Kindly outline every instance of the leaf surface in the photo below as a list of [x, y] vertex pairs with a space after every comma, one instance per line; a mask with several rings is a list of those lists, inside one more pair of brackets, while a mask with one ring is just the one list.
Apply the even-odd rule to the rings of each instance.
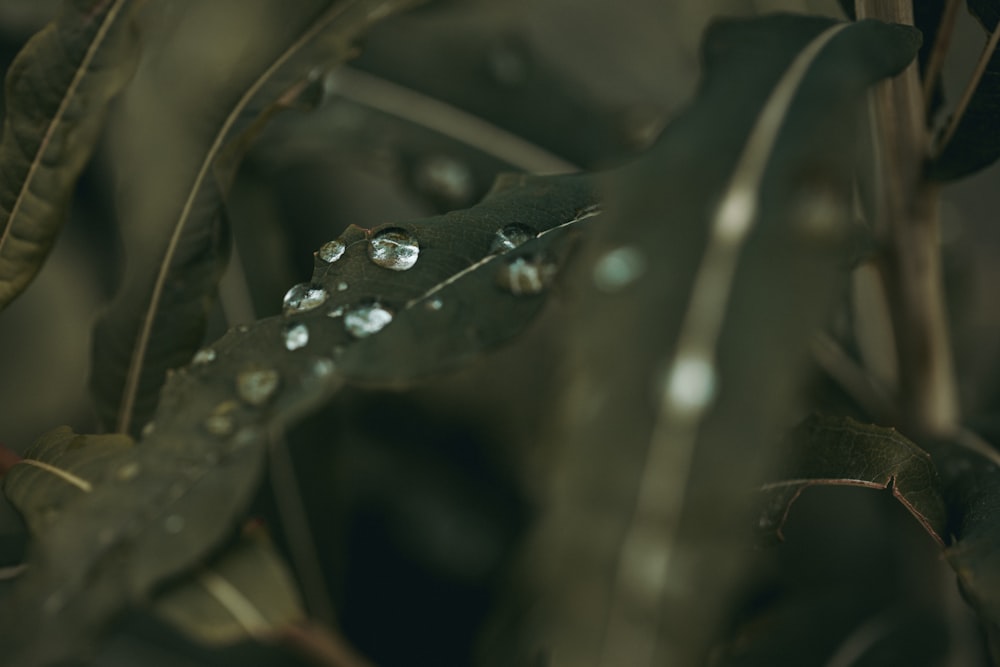
[[138, 48], [130, 18], [138, 2], [131, 0], [74, 0], [65, 2], [57, 18], [33, 37], [10, 65], [5, 81], [6, 110], [0, 147], [0, 310], [18, 296], [28, 285], [42, 265], [64, 221], [75, 183], [92, 153], [104, 124], [109, 102], [126, 83], [133, 70]]
[[122, 180], [121, 218], [125, 223], [127, 269], [120, 293], [95, 328], [91, 386], [102, 422], [110, 430], [136, 434], [153, 413], [167, 370], [183, 365], [202, 342], [216, 287], [224, 268], [230, 242], [221, 202], [246, 144], [273, 113], [289, 102], [315, 69], [328, 67], [350, 56], [353, 41], [375, 21], [408, 4], [411, 0], [306, 0], [290, 5], [276, 0], [218, 0], [208, 3], [192, 3], [173, 24], [161, 17], [170, 27], [144, 60], [128, 95], [120, 129], [118, 159]]
[[810, 486], [825, 485], [843, 485], [890, 490], [938, 543], [943, 545], [948, 538], [946, 509], [941, 494], [940, 482], [929, 454], [893, 429], [859, 423], [850, 418], [824, 417], [814, 415], [802, 422], [790, 435], [785, 444], [784, 468], [776, 477], [779, 481], [767, 483], [761, 488], [764, 495], [763, 506], [757, 525], [762, 532], [782, 538], [781, 531], [792, 505], [802, 492]]

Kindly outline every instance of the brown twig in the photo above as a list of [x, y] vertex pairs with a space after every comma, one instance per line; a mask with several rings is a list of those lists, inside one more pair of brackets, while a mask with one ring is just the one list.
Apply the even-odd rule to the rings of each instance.
[[942, 15], [930, 56], [928, 60], [923, 79], [923, 101], [925, 112], [929, 112], [937, 79], [940, 75], [951, 40], [962, 0], [948, 0]]
[[941, 156], [956, 132], [995, 51], [1000, 40], [1000, 24], [993, 31], [981, 54], [974, 71], [964, 90], [961, 98], [950, 118], [946, 127], [934, 151], [935, 158]]

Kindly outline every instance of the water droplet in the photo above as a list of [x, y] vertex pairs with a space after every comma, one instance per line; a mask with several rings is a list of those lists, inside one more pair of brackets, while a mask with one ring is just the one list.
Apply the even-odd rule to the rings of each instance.
[[335, 318], [341, 317], [344, 313], [344, 306], [338, 306], [326, 314], [328, 317]]
[[314, 376], [319, 377], [326, 377], [332, 374], [335, 370], [335, 365], [332, 359], [326, 358], [320, 358], [313, 361], [311, 370]]
[[308, 311], [316, 308], [323, 304], [328, 298], [328, 293], [322, 286], [310, 283], [301, 283], [292, 287], [285, 295], [283, 301], [283, 308], [286, 315]]
[[154, 433], [155, 429], [155, 422], [151, 421], [145, 424], [141, 430], [140, 434], [142, 438], [148, 438]]
[[497, 231], [489, 249], [489, 254], [496, 254], [510, 251], [522, 245], [532, 239], [536, 238], [536, 233], [524, 225], [516, 224], [510, 224]]
[[211, 434], [222, 437], [230, 435], [233, 431], [235, 427], [235, 423], [231, 414], [213, 414], [206, 418], [203, 424], [205, 429]]
[[498, 272], [496, 280], [499, 286], [514, 295], [533, 295], [542, 292], [551, 282], [557, 271], [556, 265], [545, 257], [536, 256], [515, 258], [504, 264]]
[[396, 228], [391, 228], [378, 233], [370, 242], [368, 248], [369, 257], [376, 265], [389, 269], [399, 271], [410, 269], [416, 263], [419, 253], [419, 245], [415, 237], [404, 229]]
[[716, 377], [714, 365], [709, 358], [699, 354], [693, 354], [678, 357], [667, 376], [666, 398], [673, 410], [682, 414], [697, 414], [704, 410], [714, 398], [716, 387]]
[[201, 365], [210, 363], [216, 359], [217, 355], [214, 349], [210, 348], [204, 348], [197, 351], [193, 357], [191, 363], [193, 365]]
[[468, 167], [463, 163], [449, 156], [441, 155], [434, 155], [420, 161], [415, 169], [414, 179], [416, 187], [425, 194], [450, 206], [460, 206], [469, 202], [473, 195], [474, 185], [473, 175]]
[[426, 302], [425, 306], [428, 310], [435, 311], [440, 311], [443, 307], [444, 304], [442, 299], [438, 297], [434, 297]]
[[347, 282], [342, 281], [337, 284], [336, 288], [338, 292], [343, 292], [349, 289], [349, 286]]
[[245, 324], [240, 324], [234, 329], [239, 333], [243, 334], [248, 333], [250, 329], [249, 325]]
[[164, 528], [168, 533], [175, 534], [179, 534], [184, 528], [186, 523], [185, 518], [177, 514], [173, 514], [164, 519]]
[[376, 302], [360, 305], [347, 312], [344, 317], [345, 328], [349, 333], [358, 338], [364, 338], [381, 330], [393, 320], [393, 313]]
[[611, 293], [620, 290], [633, 282], [645, 271], [646, 262], [642, 253], [635, 248], [626, 246], [611, 251], [603, 255], [596, 263], [593, 270], [593, 280], [596, 287], [603, 292]]
[[280, 381], [279, 373], [272, 369], [261, 369], [241, 372], [236, 379], [236, 387], [238, 396], [244, 401], [252, 406], [259, 407], [268, 402], [276, 392]]
[[292, 351], [297, 350], [307, 345], [309, 341], [309, 332], [307, 326], [301, 323], [291, 323], [283, 328], [282, 335], [284, 344], [287, 350]]
[[119, 481], [127, 481], [133, 479], [139, 474], [141, 467], [137, 462], [128, 462], [118, 468], [115, 475]]
[[317, 253], [320, 260], [329, 264], [335, 262], [341, 258], [346, 250], [346, 246], [342, 241], [335, 239], [324, 244]]

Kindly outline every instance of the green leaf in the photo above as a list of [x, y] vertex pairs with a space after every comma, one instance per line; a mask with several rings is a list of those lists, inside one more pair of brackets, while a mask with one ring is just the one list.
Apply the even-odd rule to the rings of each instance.
[[[945, 146], [943, 152], [930, 164], [929, 175], [936, 180], [949, 181], [964, 177], [992, 165], [1000, 156], [1000, 135], [996, 120], [1000, 112], [1000, 50], [995, 50], [989, 59], [987, 66], [953, 135]], [[997, 28], [1000, 17], [1000, 4], [993, 0], [968, 0], [969, 10], [980, 22], [989, 34]]]
[[76, 180], [89, 159], [103, 127], [109, 101], [119, 92], [133, 71], [137, 43], [130, 19], [137, 3], [130, 0], [70, 0], [65, 2], [57, 18], [31, 39], [10, 66], [5, 79], [6, 112], [0, 146], [0, 311], [24, 290], [41, 267], [63, 223]]
[[944, 545], [948, 537], [946, 511], [937, 474], [929, 454], [893, 429], [863, 424], [846, 417], [824, 417], [813, 415], [796, 427], [784, 444], [784, 468], [773, 478], [779, 480], [763, 485], [763, 506], [757, 526], [764, 533], [782, 538], [781, 532], [791, 507], [802, 492], [810, 486], [827, 485], [844, 485], [889, 490], [907, 509], [939, 544]]
[[230, 242], [221, 204], [244, 147], [271, 115], [300, 92], [312, 72], [344, 60], [352, 54], [352, 43], [375, 21], [409, 4], [412, 0], [304, 0], [293, 7], [277, 0], [215, 0], [191, 5], [179, 19], [155, 18], [169, 26], [149, 49], [125, 100], [125, 111], [120, 123], [121, 217], [125, 224], [127, 267], [120, 293], [95, 328], [91, 386], [102, 422], [107, 429], [136, 434], [153, 413], [167, 370], [183, 365], [202, 342], [216, 287], [226, 262]]
[[[479, 323], [505, 320], [503, 335], [511, 336], [528, 324], [542, 303], [555, 276], [546, 267], [560, 268], [561, 248], [594, 213], [595, 197], [588, 177], [510, 178], [480, 205], [467, 211], [392, 226], [413, 235], [419, 245], [415, 265], [403, 270], [389, 269], [379, 253], [378, 230], [349, 229], [343, 236], [344, 253], [331, 263], [318, 258], [313, 281], [323, 296], [313, 295], [314, 308], [267, 319], [232, 330], [167, 380], [151, 432], [131, 454], [136, 476], [98, 487], [68, 508], [37, 544], [29, 569], [4, 607], [17, 610], [16, 622], [0, 626], [0, 640], [17, 664], [29, 667], [91, 647], [108, 620], [126, 603], [140, 601], [156, 584], [202, 561], [228, 537], [257, 487], [269, 433], [321, 404], [348, 376], [379, 382], [395, 382], [446, 369], [501, 341]], [[385, 340], [387, 359], [398, 342], [389, 336], [395, 327], [420, 327], [424, 317], [439, 314], [445, 316], [435, 334], [452, 342], [446, 347], [409, 339], [409, 353], [369, 372], [360, 360], [378, 357], [378, 340]], [[507, 235], [521, 246], [493, 248], [496, 236], [515, 219], [525, 236]], [[368, 331], [383, 319], [361, 317], [376, 300], [394, 319], [381, 331]], [[521, 282], [499, 281], [519, 258], [528, 262]], [[309, 336], [289, 335], [295, 325], [304, 326]], [[428, 305], [441, 298], [441, 309]]]
[[274, 635], [284, 627], [304, 620], [306, 616], [293, 579], [265, 533], [261, 529], [249, 533], [208, 566], [195, 572], [188, 578], [160, 594], [153, 603], [154, 611], [190, 636], [207, 644], [218, 645], [232, 644], [249, 638], [264, 639]]
[[529, 581], [541, 583], [540, 627], [513, 658], [511, 641], [497, 647], [499, 666], [543, 651], [569, 664], [700, 664], [742, 563], [741, 536], [753, 487], [800, 391], [810, 337], [822, 325], [845, 276], [836, 267], [846, 251], [858, 112], [868, 86], [903, 69], [916, 53], [920, 36], [911, 28], [868, 21], [846, 25], [819, 18], [779, 15], [750, 20], [718, 21], [707, 33], [703, 45], [704, 75], [697, 98], [669, 124], [648, 156], [607, 179], [613, 199], [567, 284], [573, 286], [577, 307], [571, 312], [565, 398], [556, 406], [551, 507], [538, 529]]

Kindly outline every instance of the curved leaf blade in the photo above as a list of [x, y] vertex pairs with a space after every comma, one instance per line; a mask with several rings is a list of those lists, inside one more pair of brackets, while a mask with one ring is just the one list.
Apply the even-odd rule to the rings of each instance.
[[130, 20], [138, 2], [131, 0], [73, 0], [65, 3], [58, 17], [30, 40], [6, 72], [6, 113], [0, 145], [0, 309], [4, 308], [26, 288], [42, 265], [62, 225], [73, 187], [94, 149], [107, 114], [108, 103], [123, 87], [133, 72], [137, 44]]
[[929, 454], [893, 429], [863, 424], [849, 418], [814, 416], [805, 420], [792, 432], [784, 445], [786, 449], [785, 466], [775, 481], [762, 486], [763, 504], [757, 525], [761, 532], [783, 540], [782, 530], [792, 506], [802, 492], [811, 486], [828, 485], [842, 485], [889, 490], [940, 545], [944, 545], [948, 537], [947, 514], [937, 473]]
[[[277, 0], [218, 0], [212, 3], [199, 3], [169, 35], [170, 43], [145, 61], [130, 92], [122, 164], [126, 195], [120, 206], [135, 235], [126, 245], [130, 265], [121, 292], [95, 327], [91, 386], [102, 422], [111, 430], [136, 433], [153, 412], [167, 371], [184, 364], [203, 339], [207, 317], [228, 255], [229, 239], [222, 209], [223, 198], [243, 147], [271, 114], [281, 108], [316, 67], [328, 67], [349, 57], [353, 41], [378, 20], [410, 4], [412, 0], [311, 0], [296, 4], [294, 13]], [[240, 36], [210, 42], [202, 37], [206, 32]], [[149, 161], [145, 155], [165, 155], [163, 160]]]

